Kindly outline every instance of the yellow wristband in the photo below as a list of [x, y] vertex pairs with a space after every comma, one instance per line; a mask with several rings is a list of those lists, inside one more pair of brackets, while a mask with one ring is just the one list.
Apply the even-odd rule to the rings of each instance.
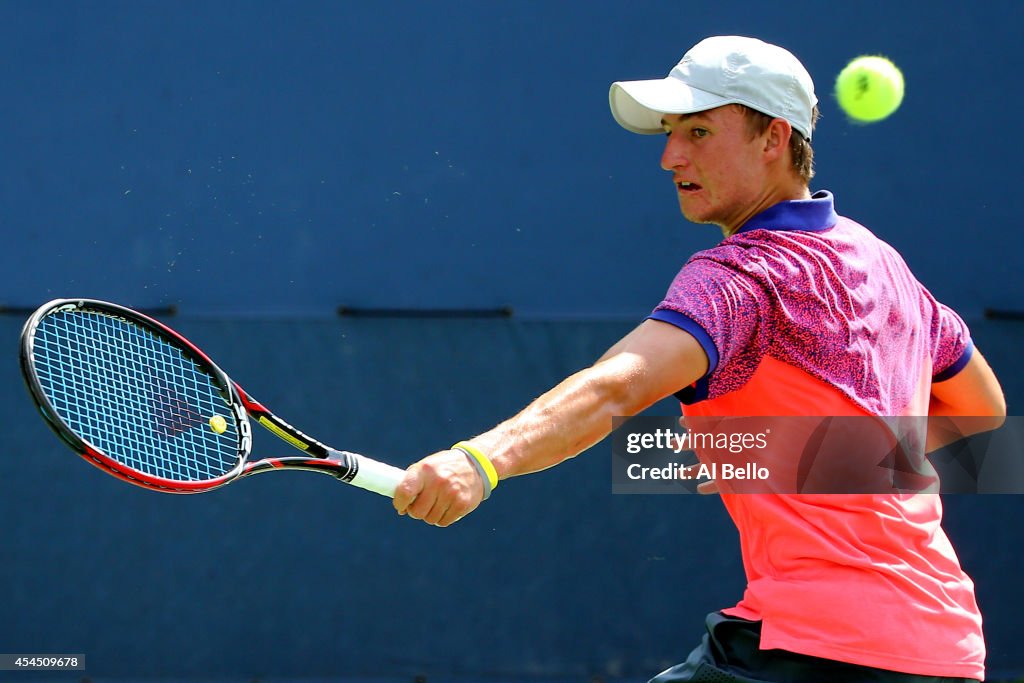
[[479, 464], [486, 476], [489, 486], [489, 490], [496, 488], [498, 484], [498, 476], [496, 470], [491, 462], [480, 450], [466, 442], [462, 441], [455, 444], [451, 448], [462, 451], [471, 457]]

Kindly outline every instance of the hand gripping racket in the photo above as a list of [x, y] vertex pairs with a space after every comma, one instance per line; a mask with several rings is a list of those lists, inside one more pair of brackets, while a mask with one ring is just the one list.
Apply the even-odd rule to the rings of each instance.
[[[353, 485], [391, 498], [405, 471], [358, 454], [332, 449], [289, 425], [252, 398], [197, 347], [161, 322], [119, 305], [88, 299], [61, 299], [44, 304], [26, 321], [21, 338], [21, 368], [30, 392], [45, 420], [67, 445], [97, 467], [132, 484], [169, 493], [195, 493], [208, 491], [250, 474], [275, 470], [300, 469], [328, 474]], [[294, 456], [251, 460], [251, 419], [305, 454]]]

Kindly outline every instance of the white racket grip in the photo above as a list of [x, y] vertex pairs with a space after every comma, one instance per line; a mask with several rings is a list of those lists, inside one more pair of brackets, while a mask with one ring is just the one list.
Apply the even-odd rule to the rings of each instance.
[[406, 474], [405, 470], [356, 454], [352, 454], [358, 466], [357, 473], [349, 483], [353, 485], [388, 497], [393, 498], [397, 487]]

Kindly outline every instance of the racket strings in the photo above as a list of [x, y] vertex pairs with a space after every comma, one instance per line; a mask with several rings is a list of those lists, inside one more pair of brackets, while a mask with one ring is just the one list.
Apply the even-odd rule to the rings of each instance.
[[[105, 313], [78, 309], [53, 313], [40, 320], [34, 337], [33, 360], [41, 387], [60, 417], [73, 431], [110, 458], [138, 472], [174, 481], [203, 481], [226, 475], [239, 464], [238, 431], [228, 404], [212, 377], [173, 345], [142, 326]], [[209, 418], [217, 414], [227, 418], [227, 429], [219, 434], [210, 429]]]

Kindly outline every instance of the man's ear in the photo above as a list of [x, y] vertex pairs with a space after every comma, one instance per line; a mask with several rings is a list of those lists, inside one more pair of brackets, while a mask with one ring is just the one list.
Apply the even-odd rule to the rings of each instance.
[[789, 147], [790, 139], [793, 133], [791, 124], [784, 119], [776, 118], [771, 121], [765, 133], [764, 138], [764, 152], [768, 161], [774, 161], [783, 157], [786, 153]]

